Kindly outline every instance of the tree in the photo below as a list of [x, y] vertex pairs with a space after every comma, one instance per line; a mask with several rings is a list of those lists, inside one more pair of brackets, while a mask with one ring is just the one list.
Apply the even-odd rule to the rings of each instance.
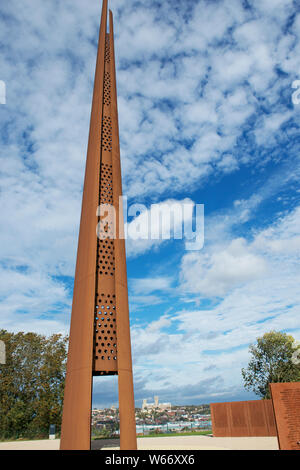
[[273, 382], [294, 382], [300, 380], [300, 365], [293, 359], [296, 351], [300, 351], [300, 347], [296, 345], [294, 338], [290, 335], [283, 333], [274, 331], [270, 331], [257, 339], [257, 344], [251, 344], [249, 350], [251, 357], [247, 368], [242, 370], [242, 376], [244, 380], [244, 385], [247, 390], [251, 390], [263, 398], [270, 398], [269, 388], [268, 384]]
[[0, 339], [6, 344], [6, 365], [0, 365], [0, 439], [25, 437], [30, 438], [34, 437], [47, 436], [49, 431], [49, 425], [54, 423], [59, 433], [61, 421], [67, 348], [68, 338], [58, 334], [47, 337], [33, 333], [11, 333], [5, 330], [0, 330]]

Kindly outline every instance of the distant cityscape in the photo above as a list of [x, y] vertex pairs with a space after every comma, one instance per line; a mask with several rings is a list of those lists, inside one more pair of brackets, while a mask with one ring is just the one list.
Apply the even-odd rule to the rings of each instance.
[[[144, 399], [141, 408], [136, 408], [135, 413], [137, 434], [146, 434], [156, 432], [196, 431], [211, 428], [210, 406], [206, 404], [198, 405], [192, 405], [172, 406], [171, 403], [159, 403], [159, 397], [155, 395], [153, 403], [149, 403]], [[95, 434], [100, 434], [105, 431], [118, 434], [119, 422], [119, 410], [114, 406], [108, 408], [92, 410], [92, 429]]]

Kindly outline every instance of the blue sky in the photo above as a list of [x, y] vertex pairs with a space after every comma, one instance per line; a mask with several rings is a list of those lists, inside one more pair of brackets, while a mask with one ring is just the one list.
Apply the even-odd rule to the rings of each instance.
[[[109, 3], [114, 13], [120, 134], [124, 194], [130, 203], [150, 204], [189, 200], [205, 205], [205, 244], [201, 251], [187, 251], [182, 240], [127, 241], [127, 259], [136, 403], [157, 394], [162, 401], [187, 404], [255, 398], [242, 387], [241, 370], [249, 360], [248, 347], [259, 336], [272, 329], [289, 332], [300, 340], [299, 309], [300, 188], [299, 135], [300, 106], [292, 103], [293, 82], [300, 79], [299, 33], [300, 29], [299, 2], [288, 0], [172, 1], [156, 2], [113, 0]], [[0, 105], [1, 203], [2, 221], [0, 236], [0, 327], [13, 331], [35, 331], [47, 334], [57, 332], [68, 333], [87, 142], [101, 2], [73, 0], [44, 2], [11, 0], [0, 6], [0, 79], [6, 82], [6, 105]], [[116, 378], [94, 380], [94, 406], [110, 405], [117, 402]]]

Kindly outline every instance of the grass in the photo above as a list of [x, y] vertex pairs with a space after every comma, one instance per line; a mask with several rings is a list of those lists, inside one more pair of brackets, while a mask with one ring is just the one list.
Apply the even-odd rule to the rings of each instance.
[[[211, 435], [213, 430], [209, 429], [208, 430], [196, 431], [178, 432], [158, 433], [150, 433], [146, 435], [142, 435], [138, 434], [137, 436], [138, 438], [157, 437], [175, 437], [186, 436], [207, 435]], [[91, 438], [92, 440], [113, 439], [119, 439], [119, 436], [104, 436], [98, 435], [100, 436], [92, 436]]]
[[[194, 431], [180, 432], [158, 433], [160, 434], [154, 433], [150, 433], [146, 435], [137, 435], [138, 438], [157, 437], [172, 437], [187, 436], [204, 435], [208, 435], [212, 434], [212, 430], [204, 430], [202, 431]], [[9, 438], [0, 438], [0, 442], [5, 442], [24, 441], [41, 440], [48, 439], [48, 436], [40, 436], [38, 437], [29, 438], [24, 437], [16, 438], [15, 437]], [[119, 436], [104, 436], [98, 435], [100, 436], [91, 436], [91, 440], [96, 440], [119, 439]], [[56, 438], [61, 438], [57, 433]]]

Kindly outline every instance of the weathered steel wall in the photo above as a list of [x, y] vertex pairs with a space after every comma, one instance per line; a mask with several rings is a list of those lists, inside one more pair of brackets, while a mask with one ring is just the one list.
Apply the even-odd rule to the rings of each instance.
[[275, 417], [279, 447], [282, 450], [300, 450], [300, 382], [291, 382], [289, 383], [273, 383], [269, 384], [271, 393]]
[[250, 401], [231, 402], [219, 403], [214, 403], [210, 405], [211, 409], [212, 425], [213, 435], [216, 437], [232, 437], [255, 436], [276, 436], [276, 429], [273, 409], [271, 400], [252, 400]]

